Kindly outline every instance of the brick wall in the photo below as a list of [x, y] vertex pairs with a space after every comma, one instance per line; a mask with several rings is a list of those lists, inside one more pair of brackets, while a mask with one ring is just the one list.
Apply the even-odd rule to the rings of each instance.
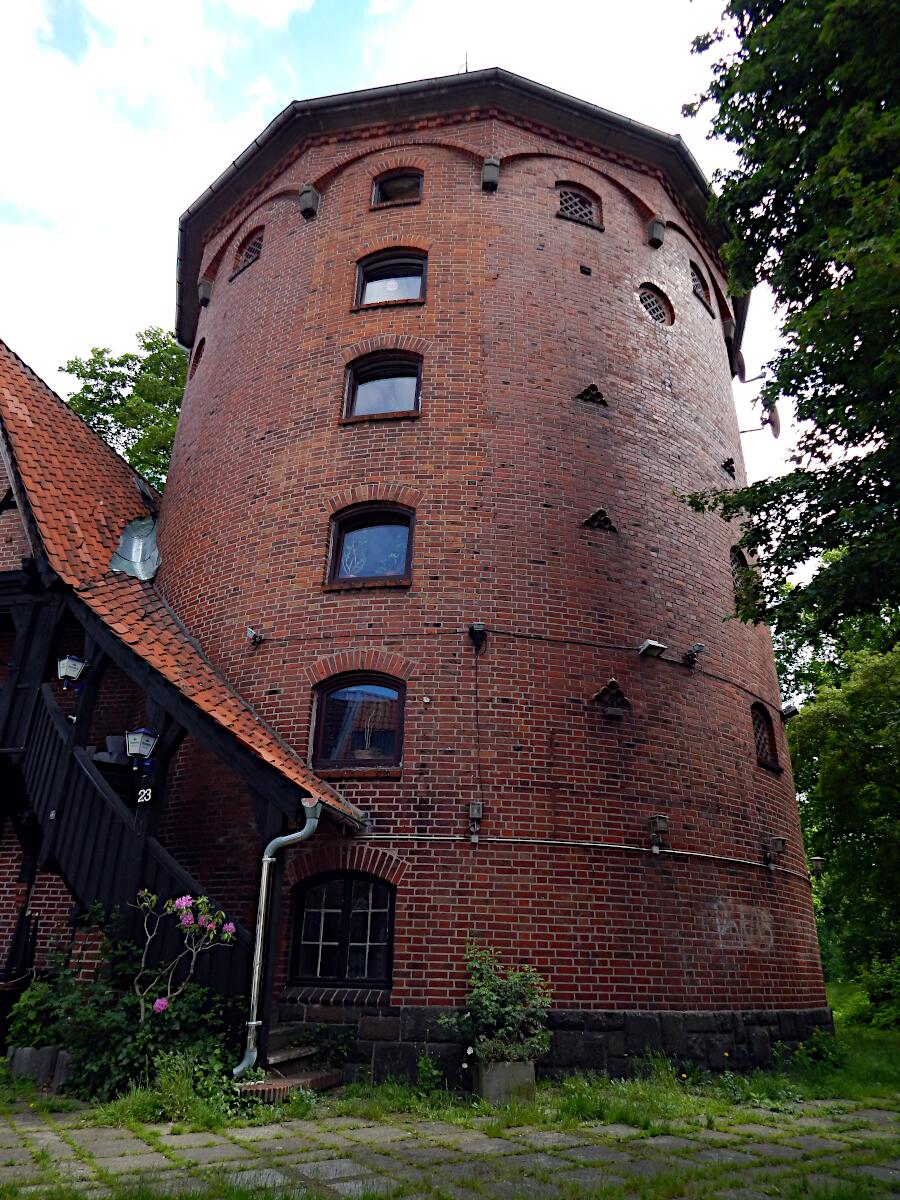
[[[549, 972], [562, 1005], [593, 1007], [819, 1006], [824, 1002], [806, 869], [768, 632], [733, 621], [729, 550], [736, 533], [716, 517], [691, 514], [674, 493], [729, 483], [720, 463], [733, 457], [744, 477], [721, 319], [728, 315], [722, 266], [658, 178], [620, 155], [592, 154], [499, 118], [311, 146], [209, 238], [202, 273], [214, 281], [212, 301], [199, 320], [206, 353], [187, 389], [162, 511], [160, 587], [211, 658], [301, 755], [308, 751], [313, 685], [337, 670], [391, 668], [408, 686], [402, 771], [343, 775], [335, 784], [372, 818], [366, 846], [409, 863], [398, 886], [394, 1003], [442, 1004], [461, 996], [463, 938], [472, 931]], [[330, 516], [350, 498], [417, 495], [412, 586], [334, 592], [324, 588]], [[199, 758], [179, 783], [183, 834], [169, 833], [206, 883], [249, 898], [251, 829], [245, 797], [215, 785]], [[394, 346], [424, 356], [420, 416], [341, 424], [345, 365], [364, 352]], [[394, 246], [428, 253], [426, 303], [354, 310], [355, 268], [361, 256]], [[397, 165], [424, 171], [424, 198], [419, 205], [370, 209], [372, 178]], [[561, 178], [592, 189], [603, 200], [604, 231], [558, 219], [556, 184]], [[773, 714], [781, 772], [756, 762], [749, 707], [758, 700]], [[635, 295], [645, 281], [665, 291], [676, 313], [671, 327], [652, 323]], [[266, 227], [260, 260], [229, 282], [234, 250], [249, 228]], [[612, 720], [592, 698], [614, 676], [631, 702], [622, 720]], [[647, 817], [668, 814], [672, 855], [650, 856]], [[317, 218], [305, 223], [292, 197], [311, 178], [323, 193]], [[480, 191], [480, 160], [495, 152], [504, 160], [497, 194]], [[691, 291], [691, 259], [712, 283], [714, 316]], [[298, 854], [323, 869], [333, 858], [327, 830]], [[775, 872], [764, 868], [761, 843], [771, 833], [788, 841]], [[644, 227], [651, 211], [669, 222], [663, 248], [648, 247]], [[490, 627], [486, 654], [476, 660], [466, 630], [474, 619]], [[635, 648], [648, 637], [667, 644], [669, 661], [638, 659]], [[469, 803], [485, 801], [479, 846], [467, 841]], [[617, 531], [585, 529], [583, 521], [602, 506]], [[696, 670], [681, 665], [681, 656], [696, 641], [707, 647]], [[606, 407], [574, 398], [591, 382], [600, 386]], [[249, 624], [266, 635], [255, 649], [244, 634]], [[203, 810], [189, 828], [191, 803]]]

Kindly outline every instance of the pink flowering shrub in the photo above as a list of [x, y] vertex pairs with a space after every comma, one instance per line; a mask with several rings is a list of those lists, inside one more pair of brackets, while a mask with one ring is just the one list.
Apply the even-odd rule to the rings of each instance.
[[[208, 897], [185, 895], [165, 901], [160, 908], [158, 896], [145, 889], [138, 894], [137, 908], [143, 913], [144, 946], [139, 970], [134, 980], [134, 990], [139, 1002], [141, 1026], [146, 1021], [150, 1011], [157, 1014], [167, 1011], [172, 1001], [182, 993], [193, 978], [199, 956], [232, 943], [237, 930], [233, 921], [226, 921], [224, 912], [213, 909]], [[169, 919], [173, 920], [183, 942], [183, 948], [173, 961], [152, 966], [148, 963], [150, 949], [162, 926]], [[149, 998], [152, 994], [157, 997], [151, 1004]], [[181, 983], [174, 982], [179, 974]]]

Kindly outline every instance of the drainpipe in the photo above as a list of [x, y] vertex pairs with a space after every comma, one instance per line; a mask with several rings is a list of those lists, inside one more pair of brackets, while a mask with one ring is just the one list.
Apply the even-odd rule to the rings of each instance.
[[308, 805], [304, 802], [306, 821], [304, 827], [299, 831], [272, 839], [263, 852], [251, 981], [250, 1004], [246, 1048], [243, 1058], [233, 1070], [233, 1076], [238, 1080], [255, 1064], [257, 1057], [257, 1033], [262, 1022], [258, 1019], [259, 996], [262, 979], [264, 950], [268, 920], [269, 894], [272, 870], [278, 853], [282, 848], [300, 843], [310, 838], [316, 830], [323, 805], [319, 801]]

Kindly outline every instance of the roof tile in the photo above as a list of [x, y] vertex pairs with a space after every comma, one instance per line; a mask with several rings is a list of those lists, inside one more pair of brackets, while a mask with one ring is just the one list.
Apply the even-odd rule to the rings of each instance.
[[359, 812], [305, 765], [294, 751], [261, 719], [205, 657], [153, 584], [110, 571], [109, 562], [126, 522], [147, 514], [136, 485], [137, 473], [99, 437], [0, 340], [0, 423], [20, 475], [50, 566], [109, 627], [164, 678], [259, 757], [299, 787], [351, 821], [360, 820]]

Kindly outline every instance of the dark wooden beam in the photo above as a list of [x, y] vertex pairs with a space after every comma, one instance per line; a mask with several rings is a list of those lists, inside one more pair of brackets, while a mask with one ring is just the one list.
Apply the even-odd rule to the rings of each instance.
[[[228, 730], [202, 711], [187, 697], [160, 675], [122, 641], [77, 597], [77, 596], [69, 596], [69, 607], [111, 660], [140, 687], [149, 701], [155, 702], [193, 737], [245, 780], [250, 788], [262, 792], [292, 821], [298, 818], [300, 804], [308, 792], [284, 778], [278, 770], [266, 763], [236, 739]], [[326, 806], [322, 812], [332, 819], [355, 828], [355, 824]]]

